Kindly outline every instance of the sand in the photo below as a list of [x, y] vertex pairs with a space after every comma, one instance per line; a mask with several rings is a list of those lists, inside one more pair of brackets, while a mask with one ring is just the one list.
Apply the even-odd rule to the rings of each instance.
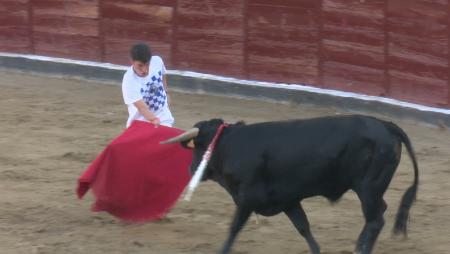
[[[164, 221], [138, 224], [124, 223], [105, 213], [92, 213], [89, 208], [93, 197], [89, 194], [85, 200], [78, 200], [75, 195], [76, 181], [79, 176], [105, 145], [123, 131], [127, 115], [126, 109], [123, 105], [119, 83], [111, 84], [81, 80], [0, 71], [0, 253], [12, 254], [27, 253], [88, 253], [92, 254], [109, 253], [214, 253], [219, 250], [227, 235], [228, 228], [235, 206], [226, 192], [214, 182], [202, 183], [194, 194], [192, 202], [180, 201]], [[394, 121], [407, 131], [415, 148], [419, 161], [421, 181], [418, 199], [412, 209], [408, 239], [391, 237], [394, 216], [401, 196], [414, 178], [411, 164], [405, 152], [399, 168], [385, 196], [388, 206], [385, 216], [386, 223], [373, 253], [419, 254], [426, 253], [450, 253], [450, 131], [411, 121], [385, 118]], [[244, 120], [248, 123], [295, 118], [304, 118], [345, 113], [332, 108], [298, 105], [171, 92], [172, 110], [176, 119], [176, 127], [187, 129], [200, 120], [220, 117], [229, 122]], [[331, 254], [352, 253], [355, 241], [363, 225], [363, 219], [359, 202], [354, 193], [349, 192], [336, 205], [331, 205], [323, 198], [312, 198], [302, 202], [312, 226], [312, 230], [324, 253]], [[234, 253], [308, 253], [308, 248], [303, 238], [298, 234], [284, 214], [272, 217], [259, 217], [259, 224], [254, 215], [242, 231], [233, 249]]]

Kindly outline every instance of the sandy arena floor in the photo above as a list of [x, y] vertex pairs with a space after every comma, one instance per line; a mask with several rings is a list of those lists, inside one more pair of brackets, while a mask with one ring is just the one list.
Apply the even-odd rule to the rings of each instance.
[[[126, 109], [122, 102], [120, 87], [93, 82], [37, 76], [0, 71], [0, 254], [39, 253], [87, 253], [91, 254], [142, 253], [215, 253], [221, 246], [226, 237], [234, 206], [228, 195], [216, 184], [211, 182], [203, 183], [196, 191], [191, 202], [180, 201], [164, 221], [141, 224], [125, 224], [107, 214], [90, 212], [91, 194], [84, 200], [76, 200], [75, 191], [77, 178], [105, 145], [123, 130], [127, 114]], [[394, 216], [400, 197], [413, 180], [412, 165], [405, 153], [398, 171], [385, 197], [389, 206], [385, 215], [386, 224], [376, 246], [375, 253], [418, 254], [428, 253], [439, 254], [450, 253], [450, 131], [426, 126], [409, 121], [396, 121], [409, 135], [417, 152], [421, 175], [421, 182], [418, 201], [412, 209], [409, 238], [405, 240], [391, 237]], [[291, 105], [199, 95], [172, 93], [172, 110], [177, 121], [176, 127], [187, 129], [195, 122], [219, 116], [230, 122], [244, 120], [249, 123], [280, 119], [301, 118], [338, 114], [334, 109], [307, 106]], [[303, 203], [311, 223], [313, 232], [325, 254], [351, 254], [363, 222], [359, 202], [353, 193], [348, 193], [339, 204], [331, 206], [324, 198], [306, 199]], [[261, 218], [259, 224], [252, 218], [241, 233], [234, 247], [234, 253], [308, 253], [307, 244], [283, 214], [269, 218]]]

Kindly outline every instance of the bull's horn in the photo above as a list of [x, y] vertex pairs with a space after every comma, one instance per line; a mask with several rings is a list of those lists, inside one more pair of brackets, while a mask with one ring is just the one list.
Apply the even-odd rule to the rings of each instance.
[[169, 139], [164, 141], [161, 141], [160, 144], [169, 144], [181, 142], [189, 140], [197, 136], [199, 132], [199, 129], [197, 128], [193, 128], [183, 133], [178, 136]]

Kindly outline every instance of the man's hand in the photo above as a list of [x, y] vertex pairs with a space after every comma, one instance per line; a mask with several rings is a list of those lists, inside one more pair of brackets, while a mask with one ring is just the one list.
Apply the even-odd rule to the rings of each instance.
[[148, 108], [148, 107], [142, 99], [134, 103], [134, 104], [138, 110], [144, 117], [146, 120], [155, 125], [158, 126], [160, 125], [160, 119], [153, 114]]
[[157, 117], [154, 118], [149, 121], [156, 126], [159, 126], [160, 124], [160, 119]]

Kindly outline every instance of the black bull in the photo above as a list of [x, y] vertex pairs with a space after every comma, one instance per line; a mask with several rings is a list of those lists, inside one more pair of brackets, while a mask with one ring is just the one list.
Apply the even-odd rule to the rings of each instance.
[[[399, 207], [394, 227], [394, 233], [402, 233], [406, 235], [406, 225], [410, 208], [416, 197], [418, 182], [418, 167], [411, 143], [404, 131], [395, 124], [366, 116], [338, 116], [312, 119], [262, 123], [247, 125], [243, 123], [232, 124], [225, 128], [218, 141], [202, 180], [210, 179], [219, 183], [232, 197], [237, 207], [228, 238], [223, 247], [221, 253], [228, 253], [237, 235], [253, 212], [266, 216], [272, 216], [284, 211], [298, 231], [306, 240], [312, 253], [320, 253], [320, 247], [311, 233], [309, 223], [300, 201], [306, 198], [319, 195], [325, 197], [331, 201], [336, 201], [346, 192], [351, 189], [356, 193], [361, 202], [365, 223], [356, 245], [356, 253], [371, 253], [376, 240], [384, 224], [383, 215], [387, 207], [383, 196], [390, 183], [401, 158], [402, 143], [404, 144], [413, 163], [414, 171], [414, 181], [404, 194]], [[196, 123], [193, 129], [164, 143], [181, 142], [186, 148], [191, 141], [195, 145], [191, 173], [195, 171], [201, 160], [203, 154], [223, 121], [219, 118]]]

